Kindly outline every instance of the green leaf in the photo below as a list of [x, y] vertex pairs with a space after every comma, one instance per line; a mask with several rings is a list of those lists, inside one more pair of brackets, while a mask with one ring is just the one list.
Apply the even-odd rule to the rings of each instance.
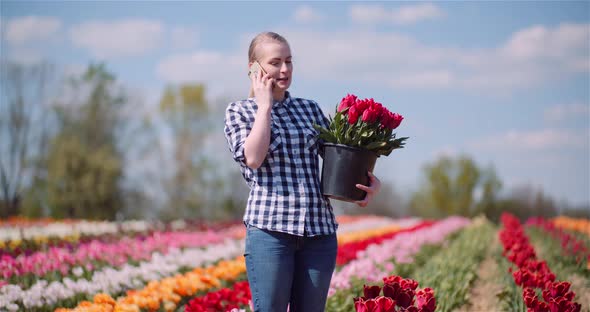
[[365, 146], [365, 148], [371, 150], [385, 147], [386, 145], [387, 147], [387, 142], [371, 142]]

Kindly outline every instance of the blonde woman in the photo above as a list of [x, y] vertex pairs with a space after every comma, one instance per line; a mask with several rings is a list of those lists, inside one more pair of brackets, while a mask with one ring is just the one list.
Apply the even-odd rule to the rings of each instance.
[[[292, 81], [293, 66], [290, 46], [284, 37], [272, 32], [265, 32], [257, 35], [251, 42], [248, 53], [251, 83], [250, 98], [230, 103], [226, 110], [224, 131], [231, 153], [250, 189], [247, 205], [243, 220], [247, 228], [245, 254], [248, 279], [252, 294], [252, 304], [256, 312], [286, 312], [288, 305], [291, 312], [305, 312], [324, 311], [331, 278], [334, 270], [337, 251], [336, 229], [337, 225], [329, 199], [321, 194], [318, 156], [321, 152], [312, 123], [327, 127], [328, 121], [315, 101], [294, 97], [287, 91]], [[367, 198], [356, 203], [363, 208], [379, 190], [381, 182], [369, 172], [370, 186], [356, 186], [367, 192]]]

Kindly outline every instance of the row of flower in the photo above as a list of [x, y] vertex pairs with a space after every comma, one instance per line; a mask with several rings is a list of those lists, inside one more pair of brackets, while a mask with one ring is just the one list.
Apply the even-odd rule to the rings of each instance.
[[515, 284], [523, 288], [522, 298], [528, 311], [537, 312], [579, 312], [581, 309], [581, 305], [574, 301], [575, 293], [570, 290], [571, 283], [563, 281], [556, 281], [556, 276], [550, 269], [546, 262], [538, 259], [534, 248], [530, 242], [524, 228], [516, 217], [505, 212], [501, 217], [503, 228], [499, 233], [499, 238], [503, 246], [503, 255], [516, 266], [510, 268]]
[[[416, 280], [404, 279], [398, 276], [383, 277], [383, 287], [363, 285], [363, 296], [355, 297], [354, 304], [356, 311], [435, 311], [451, 311], [469, 302], [468, 294], [472, 283], [476, 276], [476, 269], [486, 253], [485, 251], [492, 238], [493, 228], [489, 222], [481, 222], [475, 221], [470, 227], [463, 231], [444, 248], [439, 248], [430, 259], [413, 274]], [[580, 311], [580, 305], [572, 301], [575, 295], [569, 288], [570, 284], [566, 282], [555, 282], [554, 275], [545, 263], [538, 261], [535, 256], [524, 261], [525, 265], [511, 275], [514, 283], [525, 287], [521, 294], [521, 300], [527, 307], [528, 311]], [[245, 302], [250, 298], [246, 283], [235, 293], [228, 289], [193, 299], [187, 306], [186, 311], [225, 311], [245, 306]], [[510, 236], [521, 243], [513, 244], [504, 253], [509, 260], [518, 262], [528, 258], [516, 256], [510, 252], [521, 249], [526, 250], [532, 248], [523, 234], [522, 228], [514, 227], [514, 223], [510, 226], [513, 230], [500, 235], [505, 246]], [[522, 277], [533, 273], [538, 282], [533, 282], [526, 287]], [[348, 291], [354, 293], [356, 291], [344, 288], [332, 294], [332, 298]], [[412, 236], [418, 236], [426, 230], [426, 226], [413, 231]], [[417, 290], [418, 281], [429, 288]], [[366, 276], [360, 275], [357, 281], [368, 282]], [[449, 261], [460, 254], [462, 261]], [[343, 306], [342, 311], [348, 311], [353, 304]], [[543, 231], [543, 235], [552, 235], [551, 231]], [[331, 306], [329, 311], [341, 311]], [[544, 302], [550, 304], [544, 305], [539, 298], [543, 298]], [[505, 226], [514, 220], [506, 222], [503, 217]], [[550, 279], [544, 282], [543, 275]], [[374, 255], [383, 255], [381, 251]], [[536, 288], [530, 287], [536, 283]], [[396, 272], [395, 268], [389, 272]], [[532, 271], [536, 268], [537, 272]]]
[[[330, 286], [327, 311], [336, 312], [352, 310], [386, 312], [412, 311], [417, 312], [469, 310], [470, 295], [481, 262], [489, 253], [495, 227], [484, 219], [469, 219], [453, 217], [437, 221], [410, 219], [395, 220], [368, 216], [360, 217], [347, 217], [344, 222], [339, 219], [337, 267]], [[72, 268], [66, 275], [54, 280], [38, 279], [26, 290], [14, 284], [5, 285], [0, 287], [0, 310], [16, 311], [25, 310], [51, 311], [59, 307], [76, 307], [59, 311], [173, 311], [180, 309], [187, 312], [204, 311], [248, 311], [250, 292], [246, 279], [243, 252], [243, 226], [239, 225], [239, 231], [216, 232], [221, 240], [197, 245], [184, 245], [180, 242], [164, 251], [154, 249], [149, 258], [135, 261], [130, 258], [123, 265], [105, 264], [84, 272], [78, 277]], [[512, 265], [501, 269], [511, 272], [506, 276], [515, 287], [521, 287], [516, 293], [524, 311], [580, 311], [582, 307], [574, 292], [584, 291], [568, 282], [569, 271], [563, 271], [561, 258], [588, 261], [588, 246], [575, 229], [566, 229], [552, 220], [536, 218], [528, 221], [525, 228], [513, 215], [502, 215], [503, 228], [498, 235], [504, 251], [499, 257]], [[130, 244], [142, 244], [127, 237], [122, 239]], [[542, 258], [548, 262], [540, 261], [537, 251], [542, 249]], [[519, 310], [513, 306], [507, 310]]]
[[[531, 218], [525, 223], [528, 225], [537, 227], [547, 233], [555, 239], [559, 241], [561, 248], [567, 257], [572, 257], [577, 264], [581, 266], [585, 266], [587, 270], [590, 270], [590, 247], [582, 240], [562, 228], [556, 226], [556, 224], [540, 217], [538, 218]], [[590, 223], [588, 223], [589, 227]]]
[[[141, 239], [151, 235], [155, 232], [188, 231], [205, 231], [210, 230], [217, 231], [242, 222], [221, 222], [211, 223], [194, 220], [178, 220], [166, 223], [158, 221], [151, 222], [143, 221], [110, 222], [104, 221], [66, 220], [51, 223], [48, 219], [37, 221], [28, 219], [13, 221], [3, 221], [5, 226], [0, 226], [0, 256], [7, 255], [15, 257], [22, 254], [29, 255], [38, 251], [43, 251], [53, 247], [75, 249], [78, 245], [97, 241], [104, 243], [114, 243], [125, 237]], [[382, 223], [388, 220], [374, 216], [361, 216], [338, 216], [338, 222], [343, 225], [361, 223], [365, 221], [375, 222], [380, 219]], [[401, 221], [412, 222], [411, 218], [400, 220]]]
[[[154, 252], [149, 261], [144, 261], [137, 263], [127, 263], [120, 267], [105, 266], [99, 270], [95, 268], [78, 277], [70, 276], [55, 280], [37, 279], [29, 289], [24, 289], [18, 285], [6, 285], [0, 289], [0, 306], [4, 305], [21, 306], [28, 308], [61, 305], [71, 305], [71, 299], [78, 301], [82, 298], [91, 298], [95, 293], [103, 292], [117, 296], [126, 290], [141, 287], [151, 281], [176, 274], [176, 273], [209, 263], [234, 257], [242, 253], [243, 245], [243, 240], [230, 239], [230, 235], [226, 235], [227, 242], [205, 248], [187, 248], [183, 249], [175, 248], [168, 249], [168, 253]], [[339, 238], [343, 241], [354, 242], [367, 236], [365, 232], [369, 232], [373, 235], [382, 235], [393, 230], [397, 231], [403, 226], [412, 226], [420, 221], [416, 219], [393, 220], [388, 218], [365, 217], [352, 220], [341, 225]], [[74, 275], [80, 267], [73, 268]], [[202, 239], [196, 237], [197, 241]], [[243, 225], [241, 231], [243, 235]]]
[[[84, 244], [95, 241], [106, 243], [116, 242], [123, 238], [134, 238], [141, 239], [159, 232], [191, 231], [190, 232], [210, 230], [214, 231], [238, 224], [240, 222], [229, 222], [207, 223], [194, 220], [188, 221], [179, 220], [166, 223], [160, 222], [132, 221], [120, 222], [102, 222], [81, 220], [77, 222], [62, 222], [35, 227], [11, 228], [0, 228], [0, 232], [13, 237], [5, 240], [0, 240], [0, 256], [7, 255], [15, 257], [23, 254], [29, 255], [39, 251], [45, 251], [53, 247], [75, 249], [80, 244]], [[18, 237], [14, 237], [16, 232], [20, 233]]]
[[590, 239], [590, 220], [581, 218], [573, 218], [564, 216], [560, 216], [552, 219], [551, 221], [556, 227], [577, 232], [584, 234]]
[[[465, 219], [452, 218], [437, 223], [425, 222], [406, 224], [412, 226], [408, 229], [399, 229], [388, 234], [382, 233], [378, 236], [389, 235], [392, 237], [388, 240], [383, 240], [379, 246], [385, 245], [392, 250], [397, 250], [405, 245], [410, 238], [416, 238], [416, 243], [423, 242], [441, 242], [447, 234], [457, 230], [464, 226], [469, 222]], [[190, 301], [186, 306], [186, 311], [223, 311], [238, 307], [243, 307], [247, 304], [245, 298], [249, 298], [249, 295], [243, 286], [233, 286], [199, 296]], [[106, 300], [104, 295], [101, 295], [96, 298], [94, 303], [86, 302], [81, 303], [77, 306], [79, 311], [92, 307], [96, 308], [103, 304], [107, 301], [111, 303], [113, 308], [122, 308], [123, 299], [119, 298], [116, 300], [112, 299]], [[375, 259], [379, 260], [375, 256], [383, 254], [383, 250], [374, 250], [375, 254], [370, 254], [362, 252], [357, 253], [359, 257]], [[345, 250], [350, 246], [354, 246], [358, 244], [353, 241], [339, 245], [339, 250]], [[173, 307], [172, 303], [161, 301], [158, 308], [169, 309]], [[374, 275], [373, 280], [380, 280], [389, 275], [379, 272]], [[358, 276], [350, 275], [349, 278], [363, 278], [362, 271]], [[339, 272], [343, 270], [352, 271], [345, 265]], [[350, 264], [360, 259], [350, 261], [349, 263], [352, 267], [356, 264]], [[137, 305], [133, 307], [145, 308], [145, 305]], [[156, 294], [151, 294], [151, 298], [158, 298]], [[408, 259], [408, 254], [403, 254], [404, 259]], [[335, 276], [332, 282], [340, 280]], [[365, 232], [376, 232], [370, 229]], [[392, 233], [399, 233], [396, 237]], [[339, 236], [346, 237], [346, 233]], [[181, 295], [180, 302], [184, 299]], [[372, 244], [371, 248], [377, 246]], [[127, 304], [126, 308], [131, 308]], [[411, 233], [415, 235], [408, 235]]]
[[[69, 275], [73, 278], [84, 276], [89, 277], [93, 271], [107, 266], [118, 267], [128, 263], [134, 263], [150, 260], [153, 253], [167, 254], [171, 248], [193, 248], [221, 242], [229, 237], [234, 238], [242, 238], [245, 233], [241, 224], [218, 232], [209, 231], [203, 232], [155, 232], [148, 236], [132, 237], [123, 237], [116, 241], [105, 243], [100, 238], [84, 243], [73, 246], [49, 248], [45, 251], [40, 251], [29, 254], [22, 254], [16, 257], [6, 254], [0, 256], [0, 266], [1, 278], [7, 283], [15, 284], [27, 289], [38, 279], [59, 280]], [[393, 225], [390, 219], [369, 217], [364, 220], [352, 223], [351, 231], [355, 227], [376, 228], [376, 231], [388, 226], [394, 227], [410, 225], [417, 221], [413, 219], [405, 219], [398, 221]], [[369, 236], [376, 235], [369, 231]], [[345, 229], [350, 224], [344, 224]], [[350, 239], [355, 239], [353, 235]], [[0, 285], [4, 284], [0, 280]]]
[[80, 220], [78, 221], [64, 221], [45, 223], [40, 226], [32, 222], [30, 226], [14, 225], [5, 225], [0, 228], [0, 241], [6, 244], [10, 241], [21, 242], [27, 240], [33, 240], [46, 239], [52, 237], [60, 238], [67, 237], [73, 237], [87, 235], [95, 235], [114, 234], [122, 232], [144, 232], [154, 228], [160, 228], [167, 227], [175, 230], [184, 229], [187, 225], [186, 221], [182, 220], [173, 221], [167, 224], [160, 222], [152, 222], [140, 220], [132, 220], [119, 222], [101, 221]]
[[12, 284], [17, 284], [26, 288], [30, 287], [34, 281], [40, 278], [58, 280], [68, 275], [73, 274], [79, 276], [90, 273], [97, 269], [108, 266], [113, 267], [120, 267], [128, 263], [134, 263], [150, 260], [154, 253], [167, 254], [172, 248], [194, 248], [222, 242], [228, 238], [240, 238], [244, 236], [243, 226], [238, 225], [219, 232], [208, 231], [204, 232], [156, 232], [147, 237], [125, 237], [113, 243], [104, 243], [99, 240], [93, 240], [87, 243], [79, 244], [73, 249], [52, 247], [45, 251], [39, 251], [29, 255], [22, 254], [16, 257], [4, 255], [0, 258], [0, 272], [2, 272], [2, 278]]

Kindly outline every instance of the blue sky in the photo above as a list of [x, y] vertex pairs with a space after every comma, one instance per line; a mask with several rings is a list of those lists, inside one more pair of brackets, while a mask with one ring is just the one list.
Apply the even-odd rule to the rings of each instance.
[[[470, 155], [482, 166], [494, 165], [505, 190], [528, 184], [538, 187], [559, 200], [566, 199], [575, 204], [590, 204], [590, 2], [369, 2], [161, 2], [133, 1], [45, 2], [1, 1], [2, 57], [27, 63], [45, 59], [55, 62], [70, 72], [79, 72], [91, 61], [103, 60], [120, 81], [145, 97], [145, 114], [151, 114], [165, 85], [189, 81], [206, 82], [212, 98], [222, 96], [231, 100], [242, 98], [249, 90], [246, 74], [247, 47], [253, 35], [266, 30], [277, 31], [289, 40], [294, 59], [293, 95], [317, 100], [327, 114], [332, 113], [337, 102], [349, 92], [362, 97], [372, 97], [406, 118], [396, 133], [410, 137], [406, 148], [378, 160], [376, 174], [403, 193], [419, 186], [423, 165], [442, 155]], [[229, 164], [231, 159], [224, 144], [212, 144], [212, 151], [219, 152], [224, 164]], [[238, 170], [233, 164], [225, 166], [227, 170]]]

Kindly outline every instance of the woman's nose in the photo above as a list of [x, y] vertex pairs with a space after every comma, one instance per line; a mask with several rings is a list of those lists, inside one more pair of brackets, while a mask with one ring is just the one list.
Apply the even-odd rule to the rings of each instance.
[[282, 72], [287, 72], [289, 70], [288, 66], [286, 62], [283, 62], [281, 67], [280, 70]]

